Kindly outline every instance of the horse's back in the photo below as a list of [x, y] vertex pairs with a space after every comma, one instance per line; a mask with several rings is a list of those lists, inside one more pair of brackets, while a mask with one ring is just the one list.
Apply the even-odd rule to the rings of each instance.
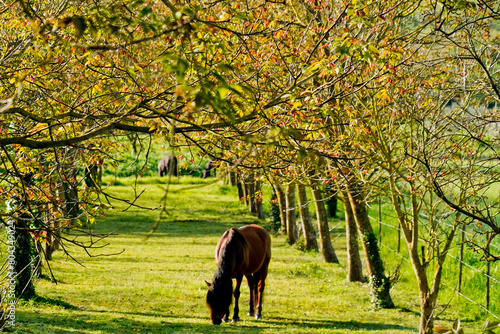
[[[216, 261], [218, 265], [222, 262], [222, 257], [227, 255], [223, 252], [225, 252], [228, 245], [228, 243], [232, 243], [231, 252], [235, 253], [236, 257], [240, 263], [247, 252], [246, 247], [246, 241], [244, 237], [239, 233], [237, 229], [233, 227], [232, 229], [226, 230], [220, 239], [216, 247], [215, 256]], [[240, 236], [237, 235], [240, 234]]]
[[271, 239], [269, 233], [263, 228], [257, 225], [249, 225], [239, 228], [238, 230], [243, 236], [247, 242], [248, 254], [248, 265], [243, 274], [246, 275], [252, 274], [265, 267], [266, 271], [271, 258]]

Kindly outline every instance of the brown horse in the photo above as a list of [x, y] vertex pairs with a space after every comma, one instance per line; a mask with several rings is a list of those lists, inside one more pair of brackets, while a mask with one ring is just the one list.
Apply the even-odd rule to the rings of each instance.
[[233, 291], [232, 278], [236, 278], [236, 286], [234, 292], [235, 304], [234, 308], [233, 323], [239, 320], [239, 313], [238, 302], [240, 294], [240, 288], [243, 276], [247, 278], [250, 291], [249, 310], [248, 315], [253, 316], [257, 319], [262, 318], [262, 300], [271, 254], [271, 238], [265, 229], [256, 225], [248, 225], [238, 229], [234, 228], [227, 230], [217, 244], [215, 256], [218, 267], [213, 278], [212, 283], [206, 282], [209, 287], [206, 300], [210, 310], [210, 317], [213, 324], [218, 325], [223, 321], [228, 321], [229, 315], [229, 309], [232, 299]]
[[158, 176], [163, 177], [161, 176], [167, 175], [178, 176], [177, 163], [177, 156], [173, 155], [170, 154], [161, 159], [158, 165]]

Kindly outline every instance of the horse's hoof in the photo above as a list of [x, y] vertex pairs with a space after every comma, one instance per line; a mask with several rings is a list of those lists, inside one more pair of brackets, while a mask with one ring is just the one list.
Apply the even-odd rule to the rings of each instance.
[[262, 319], [262, 315], [257, 315], [256, 314], [255, 319]]
[[237, 318], [233, 318], [232, 321], [232, 323], [236, 323], [236, 322], [240, 321], [240, 319], [238, 316]]
[[254, 315], [254, 313], [252, 312], [250, 312], [246, 315], [251, 316], [253, 317]]

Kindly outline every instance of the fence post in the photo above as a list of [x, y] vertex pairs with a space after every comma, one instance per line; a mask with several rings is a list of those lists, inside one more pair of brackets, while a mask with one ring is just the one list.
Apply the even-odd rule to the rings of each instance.
[[401, 241], [401, 228], [398, 224], [398, 239], [397, 252], [400, 253]]
[[462, 228], [461, 237], [460, 250], [459, 259], [459, 263], [458, 282], [458, 292], [461, 292], [462, 279], [463, 267], [464, 246], [465, 232], [465, 224]]
[[490, 300], [490, 261], [487, 260], [487, 267], [486, 286], [486, 309], [489, 310]]
[[382, 221], [381, 204], [381, 195], [379, 195], [378, 198], [378, 213], [379, 231], [378, 240], [378, 244], [381, 245], [381, 239], [382, 225]]
[[[490, 300], [490, 262], [487, 257], [486, 260], [487, 265], [486, 272], [486, 310], [489, 310]], [[487, 253], [488, 255], [489, 253], [489, 244], [486, 249]], [[487, 233], [486, 237], [489, 238], [489, 236]]]

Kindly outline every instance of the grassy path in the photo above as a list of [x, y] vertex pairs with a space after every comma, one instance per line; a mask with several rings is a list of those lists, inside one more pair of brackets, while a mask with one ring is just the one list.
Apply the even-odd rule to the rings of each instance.
[[[180, 190], [192, 186], [187, 184], [172, 184], [169, 188], [169, 216], [153, 236], [144, 240], [159, 212], [132, 208], [124, 212], [125, 205], [119, 203], [93, 226], [96, 231], [109, 232], [125, 224], [119, 232], [105, 240], [109, 245], [103, 249], [93, 250], [93, 254], [122, 253], [114, 256], [89, 257], [79, 249], [72, 249], [72, 254], [83, 263], [82, 267], [58, 251], [52, 264], [58, 285], [42, 278], [37, 283], [37, 293], [42, 297], [42, 301], [26, 303], [18, 307], [17, 320], [19, 333], [56, 334], [77, 333], [269, 333], [381, 333], [392, 334], [415, 333], [419, 317], [413, 312], [401, 310], [373, 310], [370, 304], [367, 287], [345, 282], [345, 240], [341, 234], [334, 244], [342, 265], [323, 264], [320, 254], [302, 252], [287, 245], [283, 237], [273, 237], [273, 256], [266, 288], [263, 312], [264, 319], [257, 321], [244, 315], [238, 324], [224, 324], [219, 327], [211, 325], [205, 303], [206, 287], [204, 280], [210, 280], [215, 270], [214, 251], [216, 243], [226, 228], [254, 222], [254, 218], [246, 213], [245, 208], [237, 202], [234, 189], [207, 184], [188, 190]], [[153, 207], [158, 205], [164, 185], [145, 184], [138, 187], [148, 190], [141, 197], [140, 204]], [[398, 305], [417, 301], [408, 298], [407, 288], [403, 284], [392, 293]], [[130, 183], [125, 182], [108, 188], [111, 193], [132, 196]], [[245, 283], [243, 287], [240, 308], [246, 314], [248, 291]]]

